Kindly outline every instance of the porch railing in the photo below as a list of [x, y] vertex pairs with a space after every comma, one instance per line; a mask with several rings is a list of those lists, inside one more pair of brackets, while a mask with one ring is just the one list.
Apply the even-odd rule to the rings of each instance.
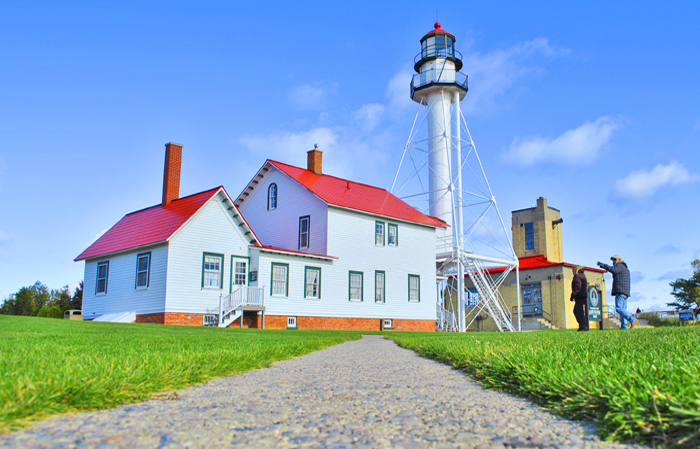
[[235, 311], [243, 306], [264, 306], [264, 287], [258, 287], [240, 286], [230, 294], [226, 296], [220, 295], [219, 315], [220, 323], [222, 323], [232, 315]]

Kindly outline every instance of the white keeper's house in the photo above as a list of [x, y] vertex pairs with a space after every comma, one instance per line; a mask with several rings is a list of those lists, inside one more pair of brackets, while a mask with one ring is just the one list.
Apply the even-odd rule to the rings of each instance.
[[444, 221], [422, 213], [383, 189], [323, 174], [321, 150], [309, 150], [307, 169], [267, 160], [235, 201], [221, 186], [180, 199], [179, 185], [182, 145], [167, 143], [162, 203], [126, 215], [74, 260], [85, 260], [83, 316], [87, 319], [190, 325], [209, 325], [269, 328], [435, 331], [437, 295], [435, 253], [436, 229], [447, 227]]

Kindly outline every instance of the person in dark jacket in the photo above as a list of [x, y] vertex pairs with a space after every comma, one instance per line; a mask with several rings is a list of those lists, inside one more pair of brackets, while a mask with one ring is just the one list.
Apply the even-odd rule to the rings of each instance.
[[627, 265], [618, 254], [611, 257], [613, 266], [598, 262], [598, 266], [612, 273], [613, 277], [613, 282], [611, 295], [615, 297], [615, 306], [621, 322], [621, 329], [626, 329], [633, 326], [636, 321], [635, 317], [627, 311], [627, 301], [630, 295], [630, 273]]
[[579, 326], [578, 331], [589, 331], [589, 323], [587, 310], [588, 284], [584, 271], [581, 266], [574, 266], [573, 268], [572, 291], [570, 300], [575, 302], [574, 313]]

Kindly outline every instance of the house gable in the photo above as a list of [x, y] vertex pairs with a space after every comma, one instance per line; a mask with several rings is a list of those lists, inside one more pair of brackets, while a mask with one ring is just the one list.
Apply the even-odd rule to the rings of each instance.
[[[266, 164], [267, 170], [260, 170], [251, 184], [238, 198], [236, 202], [241, 211], [264, 245], [292, 251], [296, 251], [327, 255], [327, 218], [328, 208], [327, 204], [286, 174], [270, 164]], [[299, 242], [300, 222], [301, 217], [308, 217], [309, 232], [308, 237], [308, 248], [301, 247]], [[277, 195], [277, 206], [273, 208], [268, 205], [269, 189], [272, 184], [276, 185]]]

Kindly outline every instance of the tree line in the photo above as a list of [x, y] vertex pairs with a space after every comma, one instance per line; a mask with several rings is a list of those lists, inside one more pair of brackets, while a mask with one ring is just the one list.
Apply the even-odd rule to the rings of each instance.
[[0, 314], [7, 315], [34, 316], [44, 317], [63, 318], [64, 311], [74, 309], [82, 310], [83, 284], [83, 280], [72, 294], [67, 285], [59, 289], [53, 289], [49, 290], [47, 286], [38, 281], [31, 286], [21, 288], [15, 293], [9, 296], [0, 307]]

